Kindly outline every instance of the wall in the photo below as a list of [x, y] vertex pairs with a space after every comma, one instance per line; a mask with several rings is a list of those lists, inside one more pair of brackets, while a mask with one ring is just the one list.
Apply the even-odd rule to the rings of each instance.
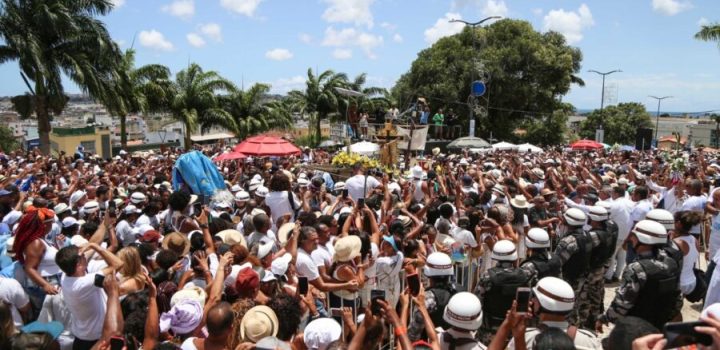
[[[77, 129], [55, 128], [50, 134], [50, 138], [52, 149], [53, 151], [58, 153], [63, 151], [67, 154], [74, 154], [78, 146], [79, 145], [84, 142], [94, 142], [95, 152], [96, 153], [104, 157], [110, 154], [110, 150], [103, 144], [102, 136], [105, 135], [109, 137], [110, 133], [108, 129], [103, 129], [97, 130], [91, 126], [87, 128]], [[89, 151], [87, 146], [85, 151]], [[88, 133], [92, 131], [94, 133]]]

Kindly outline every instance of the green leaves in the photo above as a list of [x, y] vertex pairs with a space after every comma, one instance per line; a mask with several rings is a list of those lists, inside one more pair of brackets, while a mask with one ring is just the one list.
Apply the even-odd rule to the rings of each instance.
[[720, 23], [715, 23], [711, 25], [703, 25], [698, 33], [695, 34], [695, 39], [705, 41], [713, 41], [717, 42], [720, 47]]
[[585, 138], [594, 139], [595, 131], [602, 122], [604, 133], [604, 142], [611, 145], [617, 143], [622, 145], [633, 144], [635, 139], [638, 128], [651, 128], [653, 125], [650, 115], [646, 110], [644, 105], [636, 102], [631, 102], [627, 103], [621, 103], [616, 106], [609, 106], [603, 109], [602, 113], [598, 110], [593, 111], [581, 124], [580, 137]]

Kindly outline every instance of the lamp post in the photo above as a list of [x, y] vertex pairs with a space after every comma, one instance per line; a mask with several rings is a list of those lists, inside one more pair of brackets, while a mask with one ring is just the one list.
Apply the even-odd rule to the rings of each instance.
[[[477, 51], [476, 44], [475, 28], [483, 23], [492, 19], [501, 19], [503, 16], [490, 16], [476, 22], [470, 22], [460, 19], [452, 19], [448, 22], [453, 23], [462, 23], [472, 28], [472, 35], [473, 55]], [[472, 106], [469, 106], [469, 132], [468, 136], [474, 136], [473, 124], [471, 121], [475, 120], [474, 119], [474, 114]], [[471, 86], [475, 80], [475, 68], [473, 67], [471, 71]]]
[[672, 98], [674, 96], [662, 96], [664, 97], [649, 96], [649, 97], [657, 100], [657, 106], [656, 121], [655, 136], [655, 140], [656, 146], [657, 148], [658, 140], [659, 120], [659, 116], [661, 101], [668, 98]]
[[[603, 129], [604, 119], [603, 111], [604, 107], [604, 94], [605, 80], [606, 76], [615, 73], [621, 72], [623, 71], [618, 69], [613, 71], [605, 72], [600, 72], [596, 70], [589, 70], [588, 72], [595, 73], [602, 76], [602, 84], [601, 99], [601, 103], [600, 114], [601, 118], [599, 130], [604, 130]], [[602, 143], [603, 136], [604, 136], [602, 131], [600, 133], [596, 132], [596, 141]]]

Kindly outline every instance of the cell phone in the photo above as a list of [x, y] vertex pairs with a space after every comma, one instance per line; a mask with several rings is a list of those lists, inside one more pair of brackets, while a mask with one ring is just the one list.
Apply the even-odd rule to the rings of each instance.
[[370, 295], [371, 299], [371, 311], [374, 315], [378, 315], [380, 314], [381, 306], [376, 300], [380, 299], [384, 301], [386, 297], [385, 291], [383, 290], [374, 290], [376, 289], [372, 290]]
[[408, 275], [407, 274], [406, 280], [411, 293], [413, 296], [417, 296], [419, 294], [420, 290], [420, 282], [419, 275], [416, 273]]
[[343, 317], [343, 312], [341, 308], [330, 308], [330, 312], [332, 317]]
[[122, 350], [125, 346], [125, 339], [122, 337], [114, 336], [110, 338], [110, 350]]
[[100, 274], [96, 274], [94, 278], [94, 285], [95, 287], [102, 288], [104, 283], [105, 276]]
[[664, 337], [668, 340], [665, 349], [677, 348], [689, 345], [700, 344], [707, 346], [713, 345], [713, 341], [712, 336], [695, 331], [695, 327], [701, 326], [702, 327], [712, 327], [708, 324], [700, 321], [694, 321], [692, 322], [673, 322], [665, 324], [664, 329]]
[[110, 200], [108, 204], [108, 214], [111, 218], [115, 218], [116, 216], [116, 204], [114, 200]]
[[343, 189], [342, 192], [342, 198], [347, 198], [348, 196], [348, 189]]
[[196, 216], [196, 217], [201, 215], [203, 206], [202, 202], [199, 198], [196, 202], [193, 203], [193, 215]]
[[364, 207], [365, 203], [365, 198], [359, 198], [357, 201], [358, 208], [359, 207], [361, 208]]
[[531, 289], [526, 287], [518, 287], [516, 293], [516, 297], [515, 299], [517, 303], [517, 310], [516, 308], [518, 314], [523, 315], [527, 314], [527, 311], [529, 307], [529, 303], [531, 294]]
[[308, 291], [309, 287], [308, 285], [308, 281], [307, 277], [298, 277], [298, 290], [300, 295], [306, 295]]

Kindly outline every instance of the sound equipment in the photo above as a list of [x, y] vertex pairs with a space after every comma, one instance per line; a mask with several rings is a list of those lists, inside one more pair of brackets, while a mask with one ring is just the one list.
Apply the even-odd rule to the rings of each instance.
[[651, 149], [652, 143], [653, 132], [654, 130], [650, 128], [638, 128], [636, 134], [635, 149], [644, 151]]

